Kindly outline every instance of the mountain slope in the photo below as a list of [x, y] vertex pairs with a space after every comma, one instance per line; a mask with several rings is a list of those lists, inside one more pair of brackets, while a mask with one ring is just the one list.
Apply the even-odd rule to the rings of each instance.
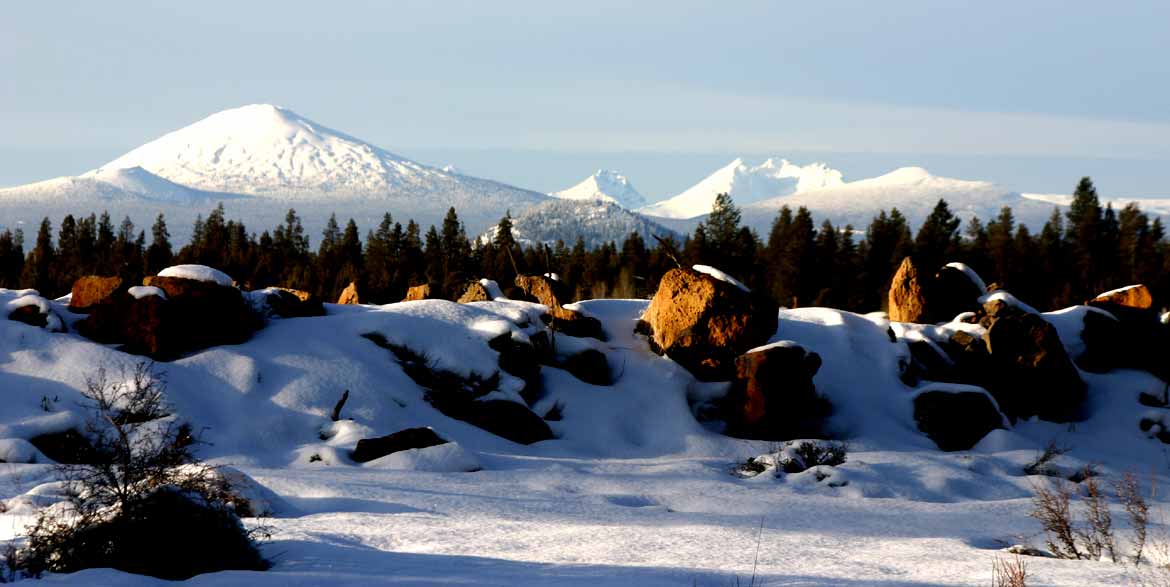
[[692, 187], [669, 199], [643, 207], [638, 211], [648, 215], [680, 219], [692, 218], [709, 213], [716, 196], [721, 193], [728, 193], [737, 204], [741, 206], [769, 198], [843, 185], [842, 173], [819, 163], [802, 166], [793, 164], [786, 160], [769, 159], [759, 166], [751, 166], [740, 159], [736, 159]]
[[555, 197], [564, 199], [585, 200], [601, 200], [617, 204], [628, 209], [634, 209], [646, 205], [647, 201], [645, 197], [637, 191], [625, 176], [615, 171], [609, 170], [599, 170], [581, 182], [570, 188], [550, 194]]
[[896, 208], [906, 216], [912, 227], [918, 227], [941, 198], [946, 200], [952, 212], [965, 222], [974, 215], [986, 220], [993, 218], [1003, 206], [1012, 206], [1017, 221], [1038, 229], [1052, 212], [1053, 204], [1030, 199], [990, 182], [962, 180], [935, 176], [919, 167], [905, 167], [878, 177], [772, 198], [742, 206], [744, 222], [758, 231], [766, 231], [782, 205], [787, 205], [795, 211], [800, 206], [808, 207], [817, 223], [826, 218], [839, 227], [850, 224], [861, 230], [882, 210]]
[[205, 191], [178, 184], [153, 174], [138, 166], [124, 169], [100, 168], [75, 177], [61, 177], [16, 187], [0, 188], [0, 201], [19, 201], [38, 202], [62, 201], [66, 202], [143, 200], [154, 203], [171, 203], [175, 204], [204, 203], [210, 200], [239, 198], [239, 195]]
[[[653, 236], [680, 238], [678, 233], [652, 220], [630, 211], [614, 203], [601, 200], [580, 200], [560, 199], [546, 202], [528, 209], [513, 218], [513, 234], [516, 239], [528, 243], [549, 243], [561, 240], [571, 246], [578, 238], [582, 238], [588, 248], [594, 248], [612, 241], [620, 244], [629, 234], [636, 232], [650, 244], [654, 243]], [[481, 238], [493, 238], [496, 228], [491, 227]]]

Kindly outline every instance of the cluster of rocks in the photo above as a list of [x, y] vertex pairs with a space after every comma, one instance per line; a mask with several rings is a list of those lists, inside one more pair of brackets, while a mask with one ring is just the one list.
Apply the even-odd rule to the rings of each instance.
[[692, 269], [676, 268], [666, 273], [637, 327], [639, 333], [646, 335], [651, 349], [672, 359], [703, 381], [730, 381], [730, 390], [719, 407], [728, 434], [740, 437], [776, 440], [822, 436], [823, 421], [830, 411], [829, 403], [816, 392], [812, 379], [821, 366], [820, 356], [791, 343], [766, 344], [777, 333], [778, 307], [765, 297], [746, 290], [739, 285]]
[[[98, 342], [120, 344], [123, 350], [163, 360], [169, 360], [186, 353], [214, 346], [244, 342], [262, 325], [265, 316], [296, 317], [324, 315], [324, 307], [320, 300], [307, 292], [283, 288], [270, 288], [247, 296], [236, 287], [212, 280], [167, 275], [147, 276], [141, 286], [134, 286], [117, 277], [85, 276], [74, 283], [70, 304], [71, 311], [88, 315], [76, 325], [78, 333]], [[258, 302], [264, 307], [257, 309], [250, 300]]]
[[889, 309], [891, 321], [932, 323], [957, 320], [979, 326], [956, 331], [945, 341], [917, 340], [909, 343], [913, 363], [903, 377], [912, 385], [921, 380], [961, 384], [972, 388], [933, 389], [929, 387], [914, 398], [914, 412], [919, 428], [945, 450], [963, 450], [971, 447], [990, 431], [1021, 419], [1037, 418], [1053, 422], [1075, 422], [1085, 418], [1086, 385], [1079, 371], [1103, 372], [1118, 368], [1142, 369], [1170, 382], [1170, 369], [1159, 355], [1170, 341], [1170, 330], [1152, 308], [1153, 300], [1147, 287], [1136, 285], [1109, 292], [1086, 302], [1081, 333], [1084, 352], [1071, 358], [1062, 339], [1053, 323], [996, 286], [986, 288], [972, 271], [956, 264], [946, 266], [927, 281], [909, 257], [902, 263], [889, 291]]

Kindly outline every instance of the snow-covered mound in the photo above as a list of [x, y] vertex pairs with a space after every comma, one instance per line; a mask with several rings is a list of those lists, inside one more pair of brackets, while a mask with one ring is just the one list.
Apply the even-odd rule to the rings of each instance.
[[669, 199], [646, 206], [638, 211], [648, 215], [680, 219], [697, 217], [709, 213], [717, 195], [721, 193], [729, 193], [738, 206], [770, 198], [843, 185], [842, 173], [819, 163], [800, 166], [783, 159], [769, 159], [759, 166], [752, 166], [737, 158], [694, 186]]
[[[572, 246], [579, 237], [583, 239], [587, 247], [592, 248], [611, 242], [621, 243], [630, 234], [636, 232], [650, 245], [656, 244], [652, 236], [680, 238], [679, 234], [651, 219], [629, 210], [615, 203], [602, 200], [557, 199], [529, 208], [513, 218], [513, 235], [519, 241], [530, 244], [537, 243], [553, 243], [559, 239]], [[491, 227], [481, 238], [491, 239], [495, 236], [496, 227]]]
[[782, 206], [787, 205], [795, 211], [800, 206], [806, 206], [818, 222], [826, 218], [838, 226], [849, 224], [863, 230], [881, 210], [896, 208], [906, 216], [913, 228], [919, 226], [941, 198], [946, 200], [952, 212], [965, 221], [976, 215], [985, 221], [994, 218], [1003, 206], [1012, 206], [1017, 221], [1038, 229], [1052, 212], [1054, 205], [1027, 199], [1018, 193], [989, 182], [962, 180], [935, 176], [920, 167], [905, 167], [878, 177], [850, 182], [815, 190], [776, 197], [742, 206], [744, 222], [759, 231], [766, 231]]
[[646, 205], [646, 198], [636, 190], [627, 177], [615, 171], [609, 170], [599, 170], [581, 182], [570, 188], [549, 195], [559, 198], [578, 200], [601, 200], [617, 204], [628, 209], [634, 209]]
[[[695, 397], [719, 397], [727, 385], [699, 382], [673, 361], [653, 353], [634, 329], [647, 300], [593, 300], [571, 306], [603, 322], [607, 342], [556, 335], [556, 349], [588, 348], [604, 354], [614, 376], [612, 386], [589, 385], [556, 366], [544, 365], [532, 411], [545, 417], [556, 438], [522, 446], [437, 411], [390, 349], [371, 340], [371, 332], [426, 357], [427, 364], [467, 377], [499, 372], [499, 356], [488, 340], [528, 341], [542, 329], [537, 305], [505, 300], [464, 304], [432, 300], [375, 306], [327, 306], [327, 316], [275, 320], [245, 343], [208, 349], [152, 368], [165, 372], [171, 412], [202, 430], [201, 457], [237, 468], [251, 496], [273, 505], [271, 518], [245, 520], [248, 527], [262, 526], [273, 536], [261, 550], [275, 565], [264, 573], [216, 573], [194, 579], [199, 585], [532, 585], [724, 585], [752, 575], [763, 584], [850, 585], [983, 585], [1002, 546], [1022, 541], [1043, 547], [1039, 523], [1030, 517], [1032, 485], [1047, 478], [1023, 472], [1049, 442], [1070, 449], [1049, 465], [1063, 475], [1092, 463], [1105, 483], [1128, 470], [1164, 487], [1164, 445], [1137, 427], [1143, 413], [1155, 410], [1136, 401], [1140, 392], [1160, 393], [1165, 386], [1149, 373], [1125, 370], [1085, 375], [1091, 415], [1075, 426], [1026, 419], [991, 433], [971, 450], [944, 454], [915, 427], [912, 398], [926, 389], [945, 389], [948, 384], [910, 385], [899, 376], [911, 340], [946, 337], [952, 329], [979, 329], [978, 324], [910, 325], [824, 308], [781, 309], [774, 344], [798, 344], [823, 358], [814, 386], [833, 403], [832, 432], [848, 442], [845, 462], [790, 474], [773, 469], [747, 479], [731, 473], [746, 458], [793, 447], [723, 436], [691, 406]], [[0, 388], [5, 390], [0, 432], [0, 540], [6, 540], [35, 519], [35, 507], [64, 499], [45, 456], [29, 439], [84, 426], [80, 392], [99, 365], [118, 378], [120, 368], [139, 359], [77, 336], [0, 319]], [[1043, 585], [1125, 585], [1133, 566], [1031, 557], [1027, 568]], [[361, 466], [347, 456], [357, 441], [425, 425], [453, 444], [397, 453]], [[152, 585], [158, 582], [105, 568], [46, 577], [54, 585]], [[1166, 496], [1151, 498], [1152, 536], [1165, 532]], [[1069, 340], [1078, 338], [1076, 313], [1046, 314]], [[511, 390], [518, 379], [502, 374], [493, 399], [522, 402]], [[337, 422], [329, 414], [344, 390], [350, 393]], [[69, 321], [80, 319], [59, 302], [43, 301]], [[32, 293], [0, 290], [0, 305]], [[1114, 522], [1122, 528], [1125, 514], [1116, 508]]]
[[185, 264], [167, 267], [156, 274], [160, 277], [172, 277], [212, 283], [225, 287], [232, 287], [234, 282], [232, 278], [225, 273], [216, 269], [207, 266], [194, 264]]

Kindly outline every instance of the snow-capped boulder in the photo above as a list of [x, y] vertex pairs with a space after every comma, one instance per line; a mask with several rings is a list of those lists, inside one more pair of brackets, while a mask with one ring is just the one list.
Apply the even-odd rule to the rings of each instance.
[[1140, 284], [1136, 284], [1102, 293], [1095, 297], [1091, 302], [1113, 304], [1139, 309], [1149, 309], [1153, 304], [1153, 298], [1151, 293], [1145, 285]]
[[1076, 359], [1079, 366], [1085, 370], [1099, 373], [1118, 368], [1131, 368], [1145, 370], [1166, 381], [1170, 381], [1170, 367], [1164, 359], [1165, 348], [1170, 347], [1170, 327], [1162, 323], [1157, 313], [1150, 309], [1141, 309], [1130, 306], [1103, 302], [1093, 302], [1091, 306], [1084, 307], [1080, 337], [1084, 350]]
[[65, 332], [66, 328], [63, 320], [52, 308], [51, 303], [46, 299], [34, 293], [29, 293], [8, 301], [5, 306], [5, 311], [8, 319], [55, 332]]
[[750, 350], [735, 360], [736, 373], [731, 388], [723, 403], [729, 434], [739, 437], [772, 440], [815, 437], [822, 435], [822, 421], [830, 412], [830, 403], [817, 393], [812, 379], [821, 366], [821, 357], [787, 340]]
[[664, 275], [638, 326], [639, 331], [648, 335], [651, 347], [654, 351], [668, 356], [703, 380], [728, 380], [735, 374], [735, 358], [752, 348], [765, 344], [776, 333], [778, 308], [769, 300], [745, 291], [735, 285], [691, 269], [672, 269]]
[[358, 290], [358, 286], [356, 282], [351, 282], [341, 293], [336, 303], [342, 305], [354, 305], [361, 304], [360, 297]]
[[888, 293], [888, 313], [891, 321], [915, 323], [923, 321], [926, 315], [926, 302], [925, 285], [918, 269], [911, 257], [906, 257], [902, 261], [892, 280]]
[[408, 428], [389, 435], [375, 438], [364, 438], [359, 440], [351, 454], [351, 458], [356, 462], [365, 463], [401, 451], [431, 447], [450, 442], [436, 434], [431, 428]]
[[396, 470], [435, 472], [446, 473], [481, 471], [482, 467], [474, 454], [464, 449], [460, 444], [453, 442], [446, 442], [438, 445], [421, 448], [413, 448], [395, 452], [366, 463], [366, 467]]
[[952, 321], [956, 316], [970, 312], [977, 312], [980, 307], [980, 298], [986, 294], [986, 287], [982, 279], [966, 265], [959, 263], [949, 263], [935, 274], [927, 289], [927, 306], [929, 321], [934, 322]]
[[919, 429], [943, 451], [957, 451], [970, 449], [992, 430], [1004, 428], [1003, 417], [990, 396], [983, 390], [975, 388], [957, 389], [930, 387], [914, 396], [914, 419]]
[[224, 272], [204, 265], [190, 264], [186, 264], [168, 267], [160, 271], [156, 276], [164, 278], [178, 278], [188, 280], [215, 284], [224, 287], [233, 287], [234, 283], [233, 279]]
[[105, 277], [93, 275], [79, 277], [74, 283], [72, 287], [69, 307], [72, 312], [85, 312], [123, 288], [123, 280], [119, 277]]

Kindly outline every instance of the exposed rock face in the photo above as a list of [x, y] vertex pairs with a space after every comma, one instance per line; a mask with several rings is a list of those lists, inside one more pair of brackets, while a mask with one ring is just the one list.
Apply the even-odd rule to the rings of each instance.
[[337, 304], [344, 305], [356, 305], [361, 303], [357, 283], [352, 281], [342, 292], [337, 300]]
[[541, 381], [540, 377], [542, 350], [532, 343], [515, 340], [508, 333], [492, 339], [488, 342], [488, 346], [499, 353], [498, 365], [502, 371], [521, 379], [525, 382], [525, 387], [521, 394], [524, 399], [531, 404], [537, 399], [541, 392]]
[[988, 395], [978, 391], [954, 391], [932, 390], [918, 394], [914, 399], [914, 418], [920, 431], [933, 440], [939, 448], [945, 451], [969, 450], [991, 431], [1003, 427], [1003, 418]]
[[431, 429], [418, 427], [406, 429], [383, 437], [360, 439], [351, 454], [353, 460], [360, 463], [368, 462], [393, 453], [413, 449], [424, 448], [444, 444], [450, 441], [441, 437]]
[[266, 296], [265, 301], [272, 314], [285, 318], [320, 316], [325, 315], [324, 307], [321, 299], [308, 292], [296, 289], [275, 287], [265, 290]]
[[1153, 298], [1151, 293], [1145, 285], [1137, 284], [1115, 290], [1098, 295], [1092, 302], [1114, 304], [1127, 307], [1139, 309], [1149, 309], [1153, 304]]
[[417, 301], [437, 298], [438, 288], [434, 287], [430, 284], [423, 284], [414, 286], [408, 288], [406, 295], [402, 301]]
[[761, 297], [750, 294], [731, 284], [691, 269], [671, 269], [662, 279], [655, 295], [643, 316], [638, 330], [649, 335], [650, 348], [661, 354], [665, 354], [703, 380], [729, 380], [735, 373], [734, 358], [750, 349], [764, 344], [775, 334], [778, 322], [778, 309], [775, 304]]
[[162, 360], [172, 359], [183, 353], [219, 345], [245, 342], [260, 325], [260, 320], [251, 310], [238, 289], [209, 282], [176, 277], [154, 277], [145, 278], [144, 284], [162, 289], [167, 297], [149, 296], [135, 298], [127, 293], [116, 293], [92, 308], [90, 315], [77, 326], [80, 333], [96, 341], [107, 343], [123, 343], [125, 351], [146, 355]]
[[73, 284], [71, 299], [69, 307], [72, 312], [86, 312], [92, 307], [105, 300], [124, 287], [123, 280], [119, 277], [104, 277], [91, 275], [78, 278]]
[[923, 284], [917, 267], [911, 257], [906, 257], [902, 261], [892, 280], [888, 294], [888, 313], [891, 321], [900, 322], [921, 322], [926, 314], [926, 297]]
[[60, 464], [78, 464], [91, 463], [94, 459], [94, 448], [90, 440], [75, 429], [71, 429], [60, 432], [43, 434], [29, 439], [29, 442], [47, 457]]
[[457, 303], [467, 303], [479, 301], [491, 301], [491, 296], [487, 289], [478, 281], [469, 282], [463, 294], [458, 298]]
[[561, 283], [545, 276], [529, 275], [516, 276], [515, 287], [523, 293], [521, 298], [548, 306], [553, 327], [559, 332], [569, 336], [594, 338], [605, 340], [604, 329], [599, 320], [574, 310], [563, 308], [561, 304], [569, 298], [563, 290]]
[[519, 444], [530, 444], [553, 438], [552, 432], [547, 423], [525, 406], [508, 400], [487, 400], [466, 402], [450, 406], [448, 410], [441, 410], [450, 417], [461, 420]]
[[830, 404], [816, 392], [813, 379], [822, 364], [819, 355], [792, 344], [776, 344], [748, 352], [735, 360], [736, 373], [732, 386], [723, 404], [729, 434], [737, 437], [772, 440], [819, 437], [823, 434], [822, 422], [830, 413]]

